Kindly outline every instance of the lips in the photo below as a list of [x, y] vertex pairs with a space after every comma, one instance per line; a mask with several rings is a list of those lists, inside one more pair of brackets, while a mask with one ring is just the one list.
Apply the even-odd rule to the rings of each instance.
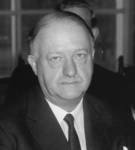
[[69, 85], [72, 84], [76, 84], [80, 82], [72, 81], [74, 82], [63, 82], [60, 84], [65, 84]]
[[65, 78], [67, 79], [63, 79], [58, 82], [60, 84], [70, 85], [80, 83], [82, 82], [81, 78], [76, 79], [78, 78], [74, 79], [76, 78]]

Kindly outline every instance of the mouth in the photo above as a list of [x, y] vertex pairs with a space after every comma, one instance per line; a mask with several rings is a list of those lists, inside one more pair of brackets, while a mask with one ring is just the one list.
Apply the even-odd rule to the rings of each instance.
[[68, 85], [77, 84], [79, 82], [64, 82], [60, 84]]
[[62, 85], [75, 85], [81, 83], [83, 81], [81, 79], [77, 79], [69, 78], [67, 79], [62, 81], [62, 79], [59, 83]]
[[73, 81], [71, 82], [63, 82], [60, 84], [65, 85], [75, 85], [81, 83], [77, 81]]

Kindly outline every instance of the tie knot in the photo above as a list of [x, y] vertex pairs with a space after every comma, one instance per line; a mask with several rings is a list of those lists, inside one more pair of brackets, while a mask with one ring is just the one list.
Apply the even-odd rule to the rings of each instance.
[[74, 126], [74, 118], [72, 114], [67, 114], [64, 119], [69, 126]]

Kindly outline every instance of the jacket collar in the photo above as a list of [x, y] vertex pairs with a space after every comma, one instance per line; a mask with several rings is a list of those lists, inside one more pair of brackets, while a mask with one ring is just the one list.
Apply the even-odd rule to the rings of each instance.
[[27, 118], [27, 122], [33, 136], [37, 142], [38, 142], [42, 149], [55, 150], [53, 149], [58, 150], [62, 149], [66, 150], [70, 150], [70, 149], [64, 134], [55, 117], [52, 111], [48, 105], [40, 88], [38, 87], [34, 87], [36, 88], [32, 89], [28, 98], [29, 99], [28, 101]]
[[110, 138], [109, 134], [107, 129], [109, 128], [105, 125], [103, 118], [102, 120], [104, 113], [103, 114], [104, 108], [103, 109], [100, 101], [99, 101], [95, 98], [91, 96], [85, 95], [84, 102], [84, 115], [85, 131], [87, 147], [88, 150], [95, 149], [102, 150], [106, 150], [111, 149], [110, 146], [111, 145]]

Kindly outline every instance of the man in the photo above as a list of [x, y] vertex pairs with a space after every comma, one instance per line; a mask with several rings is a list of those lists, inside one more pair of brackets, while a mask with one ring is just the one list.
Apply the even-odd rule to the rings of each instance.
[[[124, 108], [125, 106], [129, 106], [128, 103], [130, 102], [129, 100], [128, 85], [126, 79], [122, 76], [117, 73], [110, 71], [106, 69], [95, 63], [94, 64], [94, 69], [93, 78], [90, 86], [87, 92], [105, 101], [110, 104], [113, 104], [114, 106], [118, 106], [118, 109]], [[55, 8], [56, 11], [65, 11], [72, 12], [78, 15], [83, 19], [84, 19], [87, 24], [92, 30], [94, 37], [95, 41], [96, 40], [99, 34], [99, 30], [97, 26], [97, 19], [95, 14], [92, 8], [87, 1], [83, 0], [61, 0], [57, 5]]]
[[[90, 86], [87, 92], [105, 101], [110, 104], [110, 103], [121, 109], [122, 107], [125, 111], [124, 106], [130, 106], [126, 104], [129, 102], [129, 98], [127, 84], [125, 78], [121, 76], [117, 73], [115, 73], [104, 68], [94, 63], [94, 69], [93, 78]], [[31, 87], [36, 84], [37, 84], [37, 79], [29, 65], [25, 65], [24, 67], [19, 67], [15, 69], [11, 77], [11, 79], [8, 87], [5, 101], [6, 101], [9, 106], [12, 102], [15, 102], [13, 97], [15, 97]], [[98, 35], [99, 31], [97, 27], [96, 28], [97, 22], [97, 20], [93, 10], [89, 4], [84, 0], [64, 0], [60, 2], [59, 2], [55, 9], [58, 11], [67, 11], [72, 12], [78, 15], [84, 19], [89, 27], [91, 27], [94, 37], [95, 41]]]
[[[126, 146], [130, 150], [134, 149], [134, 146], [131, 138], [130, 140], [128, 134], [123, 132], [123, 127], [119, 123], [118, 119], [115, 119], [114, 117], [105, 105], [99, 100], [91, 96], [85, 95], [91, 81], [93, 70], [94, 46], [94, 37], [91, 30], [83, 20], [76, 15], [71, 13], [54, 12], [41, 18], [33, 28], [29, 35], [30, 50], [30, 54], [28, 57], [28, 61], [39, 81], [39, 86], [38, 84], [27, 92], [19, 97], [18, 98], [18, 103], [12, 108], [7, 108], [7, 111], [2, 113], [0, 121], [0, 150], [43, 150], [62, 150], [60, 149], [69, 150], [75, 150], [77, 145], [77, 150], [81, 149], [84, 150], [125, 150]], [[66, 115], [75, 120], [71, 127], [66, 116]]]
[[[104, 101], [110, 105], [116, 114], [121, 120], [125, 126], [126, 129], [128, 129], [129, 124], [134, 124], [133, 119], [131, 112], [132, 111], [133, 113], [133, 108], [130, 107], [131, 103], [132, 95], [134, 95], [130, 92], [131, 90], [131, 84], [129, 85], [127, 78], [117, 73], [108, 70], [95, 63], [94, 64], [94, 70], [91, 84], [87, 91], [87, 93], [89, 93]], [[97, 27], [97, 19], [92, 8], [89, 4], [89, 3], [84, 0], [61, 0], [57, 5], [55, 8], [56, 11], [63, 11], [72, 12], [80, 16], [87, 24], [92, 30], [94, 37], [95, 41], [96, 40], [99, 34], [99, 30]]]
[[[130, 95], [129, 85], [127, 80], [126, 77], [122, 76], [119, 74], [108, 70], [95, 63], [94, 64], [94, 70], [92, 80], [87, 92], [88, 93], [93, 95], [109, 104], [109, 105], [114, 112], [120, 119], [122, 123], [125, 127], [125, 130], [128, 130], [130, 125], [134, 125], [134, 121], [131, 112], [131, 107], [130, 109], [131, 102], [131, 98], [132, 92]], [[57, 5], [55, 8], [56, 11], [63, 11], [72, 12], [80, 16], [87, 24], [92, 30], [94, 36], [94, 40], [96, 40], [99, 34], [99, 30], [97, 27], [97, 19], [92, 8], [87, 1], [83, 0], [61, 0]], [[132, 111], [133, 113], [133, 108]]]

